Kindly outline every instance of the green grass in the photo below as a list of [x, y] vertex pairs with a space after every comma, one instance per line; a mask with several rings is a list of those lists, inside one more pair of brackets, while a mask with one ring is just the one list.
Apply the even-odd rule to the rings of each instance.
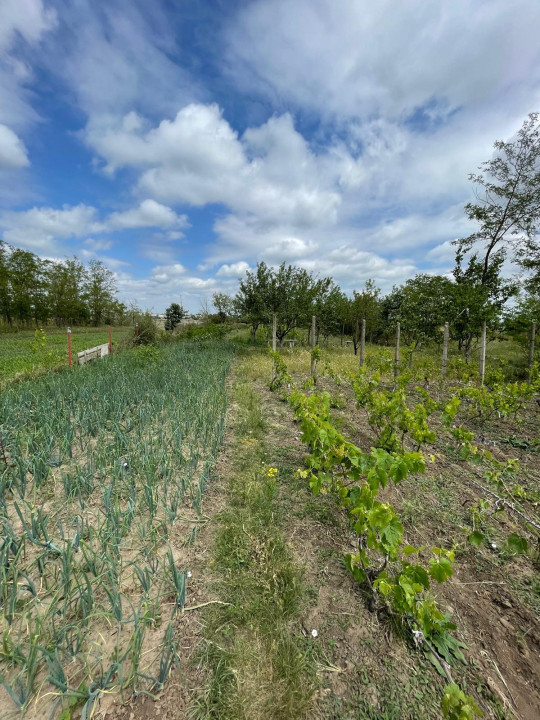
[[220, 515], [212, 566], [218, 576], [216, 590], [220, 599], [231, 604], [210, 609], [206, 614], [205, 643], [202, 655], [209, 673], [204, 691], [197, 700], [192, 713], [200, 720], [287, 720], [305, 717], [310, 707], [315, 685], [315, 666], [308, 641], [292, 631], [291, 622], [298, 614], [303, 602], [302, 571], [293, 560], [281, 529], [285, 520], [277, 499], [277, 483], [263, 463], [267, 446], [264, 433], [266, 427], [258, 395], [245, 380], [245, 366], [236, 379], [234, 395], [236, 409], [233, 437], [230, 444], [231, 466], [227, 473], [227, 509]]
[[[68, 365], [67, 334], [66, 328], [46, 328], [44, 329], [47, 340], [43, 347], [33, 349], [35, 338], [35, 330], [23, 330], [16, 332], [0, 332], [0, 383], [13, 377], [30, 375]], [[76, 353], [85, 349], [108, 342], [108, 327], [72, 327], [72, 354], [74, 363], [76, 363]], [[112, 330], [113, 348], [134, 331], [131, 327], [114, 327]]]

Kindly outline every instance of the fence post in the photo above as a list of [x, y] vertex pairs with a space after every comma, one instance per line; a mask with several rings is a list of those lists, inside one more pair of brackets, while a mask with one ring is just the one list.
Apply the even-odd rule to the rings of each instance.
[[484, 322], [482, 328], [481, 345], [480, 368], [481, 384], [484, 385], [485, 373], [486, 347], [486, 322]]
[[69, 326], [67, 329], [67, 334], [68, 354], [68, 366], [71, 367], [72, 365], [72, 360], [71, 339], [71, 329]]
[[360, 353], [359, 364], [361, 368], [364, 365], [365, 357], [365, 339], [366, 325], [366, 321], [365, 316], [362, 320], [361, 327], [360, 349]]
[[394, 366], [394, 379], [397, 379], [398, 374], [399, 364], [400, 356], [399, 358], [400, 340], [400, 324], [401, 323], [397, 322], [396, 331], [396, 343], [395, 347]]
[[112, 354], [112, 330], [110, 324], [108, 327], [109, 345], [109, 354]]
[[535, 344], [536, 323], [534, 320], [531, 324], [530, 340], [529, 349], [529, 359], [528, 366], [529, 370], [528, 375], [528, 383], [530, 384], [532, 377], [532, 370], [534, 362]]
[[444, 328], [443, 339], [442, 367], [442, 377], [445, 378], [447, 371], [448, 350], [449, 330], [449, 323], [445, 322]]
[[[314, 315], [312, 316], [311, 331], [311, 344], [312, 350], [316, 347], [316, 316]], [[316, 362], [312, 351], [311, 358], [311, 376], [315, 379], [316, 369]]]
[[272, 339], [272, 348], [273, 352], [276, 352], [277, 348], [277, 317], [276, 313], [273, 313], [273, 318]]
[[137, 322], [135, 325], [135, 344], [138, 345], [139, 343], [139, 326]]

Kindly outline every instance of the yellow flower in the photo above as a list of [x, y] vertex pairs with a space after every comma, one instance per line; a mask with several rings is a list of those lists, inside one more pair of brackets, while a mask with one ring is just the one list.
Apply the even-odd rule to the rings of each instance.
[[268, 470], [267, 476], [271, 478], [274, 478], [277, 474], [279, 469], [271, 467]]

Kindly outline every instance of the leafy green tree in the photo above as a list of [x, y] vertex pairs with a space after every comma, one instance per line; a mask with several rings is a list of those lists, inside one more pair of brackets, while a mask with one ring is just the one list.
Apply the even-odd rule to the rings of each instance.
[[370, 342], [377, 331], [381, 314], [382, 307], [380, 293], [380, 289], [376, 287], [373, 279], [368, 279], [365, 284], [364, 288], [359, 292], [353, 290], [353, 297], [350, 303], [349, 315], [350, 319], [350, 332], [352, 336], [354, 351], [357, 355], [358, 345], [360, 340], [359, 331], [362, 320], [366, 319], [366, 335]]
[[105, 266], [102, 261], [92, 260], [89, 264], [84, 285], [84, 292], [83, 296], [87, 304], [90, 321], [94, 326], [98, 326], [111, 319], [118, 310], [116, 296], [116, 284], [113, 272]]
[[414, 278], [410, 279], [395, 293], [393, 298], [394, 304], [390, 307], [388, 316], [392, 326], [399, 321], [401, 328], [401, 336], [405, 343], [410, 349], [410, 363], [414, 350], [418, 347], [431, 341], [441, 340], [443, 325], [454, 316], [455, 286], [447, 277], [438, 275], [417, 274]]
[[458, 252], [453, 274], [455, 282], [453, 307], [455, 312], [454, 318], [450, 319], [450, 332], [452, 337], [457, 340], [459, 349], [464, 353], [466, 361], [469, 362], [473, 341], [479, 337], [484, 322], [491, 326], [498, 324], [501, 319], [505, 305], [510, 298], [516, 295], [518, 288], [517, 282], [501, 277], [501, 267], [504, 261], [504, 252], [496, 251], [492, 256], [487, 273], [484, 272], [485, 265], [483, 259], [478, 259], [476, 253], [470, 258], [466, 267], [462, 266], [462, 255]]
[[166, 309], [165, 314], [166, 318], [165, 321], [165, 330], [173, 332], [180, 323], [182, 319], [185, 315], [185, 311], [181, 305], [177, 303], [173, 303]]
[[75, 257], [59, 263], [49, 263], [47, 271], [48, 280], [47, 289], [48, 300], [51, 316], [58, 326], [67, 325], [84, 324], [88, 319], [88, 311], [83, 296], [83, 290], [86, 279], [86, 270], [84, 265]]
[[8, 253], [8, 248], [6, 244], [0, 240], [0, 314], [9, 325], [12, 325], [12, 311], [11, 292], [9, 278]]
[[329, 278], [321, 279], [316, 279], [304, 269], [283, 263], [271, 275], [267, 300], [267, 305], [271, 312], [276, 313], [278, 321], [276, 335], [282, 347], [285, 338], [290, 331], [298, 325], [308, 325], [319, 300], [328, 290], [332, 282]]
[[269, 295], [270, 287], [270, 282], [272, 271], [264, 262], [259, 262], [255, 271], [247, 271], [245, 277], [240, 280], [238, 292], [234, 300], [234, 305], [236, 313], [246, 322], [251, 326], [252, 341], [255, 342], [256, 333], [259, 326], [268, 322], [270, 317], [271, 312], [267, 305], [267, 299]]
[[317, 344], [319, 341], [319, 335], [322, 335], [324, 341], [326, 342], [331, 334], [339, 334], [341, 327], [341, 312], [343, 304], [348, 300], [339, 287], [332, 282], [326, 291], [318, 296], [314, 303], [313, 312], [316, 316], [317, 320]]
[[234, 299], [230, 296], [228, 294], [215, 292], [212, 297], [213, 304], [216, 310], [220, 322], [226, 322], [234, 313]]
[[477, 261], [480, 265], [479, 282], [483, 286], [490, 279], [490, 264], [500, 265], [501, 260], [507, 256], [509, 249], [513, 250], [513, 256], [523, 267], [531, 269], [540, 275], [540, 245], [538, 238], [540, 223], [540, 132], [539, 113], [530, 113], [514, 139], [508, 142], [500, 141], [494, 142], [495, 153], [493, 158], [480, 166], [478, 173], [468, 176], [475, 185], [476, 202], [469, 202], [465, 207], [466, 216], [478, 224], [478, 230], [457, 242], [461, 258], [470, 250], [480, 245], [482, 250], [476, 251]]
[[7, 268], [11, 298], [11, 310], [13, 319], [24, 325], [33, 322], [37, 324], [45, 322], [48, 316], [48, 307], [46, 299], [46, 276], [44, 263], [33, 253], [19, 249], [15, 249], [7, 256]]

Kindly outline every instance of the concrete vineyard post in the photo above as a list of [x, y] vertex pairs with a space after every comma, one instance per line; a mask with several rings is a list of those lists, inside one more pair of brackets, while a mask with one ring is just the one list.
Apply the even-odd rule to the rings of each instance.
[[276, 313], [273, 313], [272, 334], [272, 348], [273, 352], [276, 352], [277, 348], [277, 317]]
[[442, 377], [445, 378], [447, 371], [448, 350], [449, 330], [449, 323], [445, 322], [444, 328], [443, 341], [442, 366]]
[[[313, 350], [316, 345], [316, 316], [314, 315], [312, 316], [311, 331], [311, 346]], [[315, 379], [316, 369], [316, 361], [312, 352], [311, 361], [311, 376]]]
[[112, 330], [110, 325], [109, 324], [108, 328], [109, 344], [108, 342], [109, 348], [109, 354], [112, 354]]
[[530, 339], [529, 350], [528, 371], [528, 381], [530, 385], [532, 377], [532, 370], [534, 362], [535, 344], [536, 323], [534, 320], [531, 324]]
[[72, 365], [72, 359], [71, 338], [71, 329], [69, 326], [67, 329], [67, 334], [68, 356], [68, 366], [71, 367]]
[[485, 373], [486, 347], [486, 322], [484, 322], [482, 328], [481, 344], [480, 367], [481, 384], [484, 385]]
[[394, 378], [397, 379], [399, 367], [399, 363], [400, 337], [400, 323], [398, 322], [396, 326], [396, 342], [395, 346], [394, 367]]
[[359, 364], [361, 368], [364, 365], [365, 357], [365, 340], [366, 324], [366, 320], [367, 319], [363, 318], [361, 324], [360, 348]]
[[137, 322], [135, 325], [135, 344], [138, 345], [139, 343], [139, 326]]

